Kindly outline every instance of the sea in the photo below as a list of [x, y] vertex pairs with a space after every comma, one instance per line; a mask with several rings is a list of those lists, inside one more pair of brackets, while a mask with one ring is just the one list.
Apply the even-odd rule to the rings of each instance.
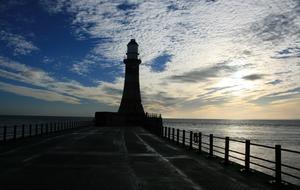
[[[300, 153], [296, 153], [300, 151], [300, 120], [232, 120], [210, 119], [163, 119], [163, 125], [166, 127], [170, 127], [178, 129], [183, 129], [187, 131], [202, 132], [203, 136], [202, 141], [208, 143], [209, 139], [206, 135], [212, 134], [217, 137], [222, 137], [220, 138], [214, 138], [214, 145], [224, 148], [225, 144], [223, 137], [228, 137], [241, 141], [250, 140], [251, 143], [273, 147], [279, 144], [284, 149], [292, 150], [296, 152], [282, 151], [282, 163], [299, 169], [299, 170], [282, 166], [282, 171], [291, 174], [300, 178]], [[1, 126], [7, 126], [36, 124], [55, 122], [70, 120], [83, 121], [92, 120], [92, 117], [67, 117], [45, 116], [0, 116], [0, 142], [2, 137], [2, 133]], [[275, 150], [271, 148], [267, 148], [259, 146], [251, 145], [250, 150], [251, 156], [253, 156], [273, 161], [275, 160]], [[240, 142], [230, 141], [230, 150], [245, 153], [245, 144]], [[260, 167], [254, 164], [250, 164], [251, 168], [274, 176], [274, 171]], [[257, 163], [274, 169], [274, 164], [251, 157], [251, 162]], [[283, 179], [284, 180], [300, 186], [300, 180], [286, 175], [282, 175]], [[230, 156], [230, 161], [240, 164], [242, 169], [244, 162]], [[215, 156], [224, 157], [223, 151], [225, 150], [215, 147], [215, 149], [222, 153], [214, 152]], [[230, 155], [241, 159], [245, 159], [243, 155], [232, 152], [230, 152]], [[208, 149], [202, 148], [205, 152]]]

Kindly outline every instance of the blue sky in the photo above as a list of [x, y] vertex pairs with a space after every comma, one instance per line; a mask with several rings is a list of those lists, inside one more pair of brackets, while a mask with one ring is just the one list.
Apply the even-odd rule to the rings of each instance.
[[168, 117], [205, 118], [252, 119], [300, 119], [300, 2], [296, 0], [282, 0], [248, 1], [244, 0], [186, 1], [144, 1], [140, 0], [118, 1], [54, 0], [7, 0], [0, 3], [0, 114], [65, 115], [92, 116], [95, 111], [116, 111], [120, 102], [124, 78], [124, 66], [122, 62], [125, 55], [126, 45], [132, 37], [140, 44], [140, 57], [143, 62], [140, 68], [140, 74], [142, 97], [145, 110], [149, 112], [159, 112]]

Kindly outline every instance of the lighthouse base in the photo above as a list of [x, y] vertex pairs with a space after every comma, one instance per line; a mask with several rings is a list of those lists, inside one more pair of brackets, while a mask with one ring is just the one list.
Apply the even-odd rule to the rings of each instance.
[[122, 126], [127, 127], [137, 127], [137, 126], [146, 128], [147, 129], [155, 134], [160, 135], [162, 135], [163, 124], [162, 119], [160, 115], [159, 116], [154, 114], [148, 115], [149, 114], [143, 115], [124, 115], [114, 112], [96, 112], [95, 115], [95, 126], [102, 127], [108, 127], [106, 126], [113, 127], [115, 126], [118, 127]]
[[144, 116], [142, 115], [137, 116], [129, 115], [123, 115], [116, 112], [96, 112], [95, 115], [95, 124], [98, 126], [140, 126], [143, 124]]

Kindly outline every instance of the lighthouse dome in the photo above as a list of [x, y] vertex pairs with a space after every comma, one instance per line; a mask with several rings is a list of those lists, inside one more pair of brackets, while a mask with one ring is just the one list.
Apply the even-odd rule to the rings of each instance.
[[131, 39], [129, 43], [127, 45], [127, 58], [130, 59], [138, 59], [138, 54], [139, 56], [138, 49], [138, 45], [136, 41], [134, 40], [136, 39]]

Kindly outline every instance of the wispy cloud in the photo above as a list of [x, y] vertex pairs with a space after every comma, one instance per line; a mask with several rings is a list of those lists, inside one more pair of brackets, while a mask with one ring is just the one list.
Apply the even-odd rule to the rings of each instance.
[[[104, 103], [111, 106], [115, 106], [119, 104], [121, 93], [116, 93], [112, 94], [110, 89], [119, 90], [123, 88], [121, 79], [116, 80], [114, 84], [109, 83], [101, 82], [96, 86], [90, 87], [85, 86], [78, 82], [72, 80], [68, 80], [62, 81], [55, 78], [48, 73], [42, 70], [22, 64], [4, 57], [0, 57], [0, 77], [20, 82], [24, 84], [33, 86], [35, 87], [28, 87], [16, 86], [7, 84], [5, 88], [3, 86], [2, 90], [17, 93], [20, 95], [30, 96], [30, 89], [32, 89], [31, 97], [37, 98], [49, 101], [57, 100], [64, 101], [67, 103], [80, 103], [82, 99], [86, 99], [91, 100], [98, 102]], [[9, 86], [14, 88], [9, 91], [8, 88]], [[16, 90], [19, 88], [21, 90]]]
[[68, 103], [73, 104], [78, 104], [80, 103], [80, 99], [58, 93], [51, 91], [32, 88], [22, 86], [14, 85], [2, 82], [0, 82], [0, 90], [1, 90], [24, 96], [32, 97], [37, 99], [54, 102], [56, 101]]
[[295, 99], [293, 98], [298, 99], [300, 92], [300, 87], [295, 87], [297, 88], [289, 89], [291, 90], [282, 91], [265, 95], [266, 96], [262, 96], [252, 101], [255, 103], [257, 103], [261, 105], [273, 104], [274, 103], [280, 103], [278, 102], [284, 103], [285, 101], [289, 101]]
[[1, 30], [0, 33], [0, 41], [6, 43], [7, 47], [13, 50], [14, 54], [17, 55], [25, 55], [31, 53], [32, 51], [36, 51], [40, 49], [37, 47], [31, 42], [27, 40], [22, 36], [17, 34], [10, 33], [3, 30]]
[[283, 81], [279, 79], [278, 79], [265, 83], [267, 84], [276, 85], [282, 83]]
[[225, 62], [221, 63], [219, 63], [213, 66], [199, 70], [187, 72], [182, 74], [183, 75], [174, 75], [170, 77], [171, 80], [177, 82], [188, 82], [194, 83], [208, 80], [214, 78], [219, 77], [223, 77], [227, 74], [236, 71], [236, 67], [233, 67], [225, 64], [227, 63]]
[[268, 41], [279, 42], [284, 39], [288, 36], [299, 33], [299, 28], [295, 22], [296, 18], [292, 15], [287, 13], [283, 14], [271, 14], [265, 17], [262, 21], [262, 22], [257, 23], [252, 26], [253, 31], [257, 34], [257, 38], [261, 38], [264, 41]]
[[286, 48], [280, 51], [277, 51], [275, 56], [271, 57], [273, 58], [280, 59], [297, 58], [300, 58], [300, 47], [289, 47], [287, 48]]
[[252, 81], [257, 80], [263, 79], [265, 75], [263, 74], [249, 74], [251, 75], [247, 75], [243, 77], [243, 79]]

